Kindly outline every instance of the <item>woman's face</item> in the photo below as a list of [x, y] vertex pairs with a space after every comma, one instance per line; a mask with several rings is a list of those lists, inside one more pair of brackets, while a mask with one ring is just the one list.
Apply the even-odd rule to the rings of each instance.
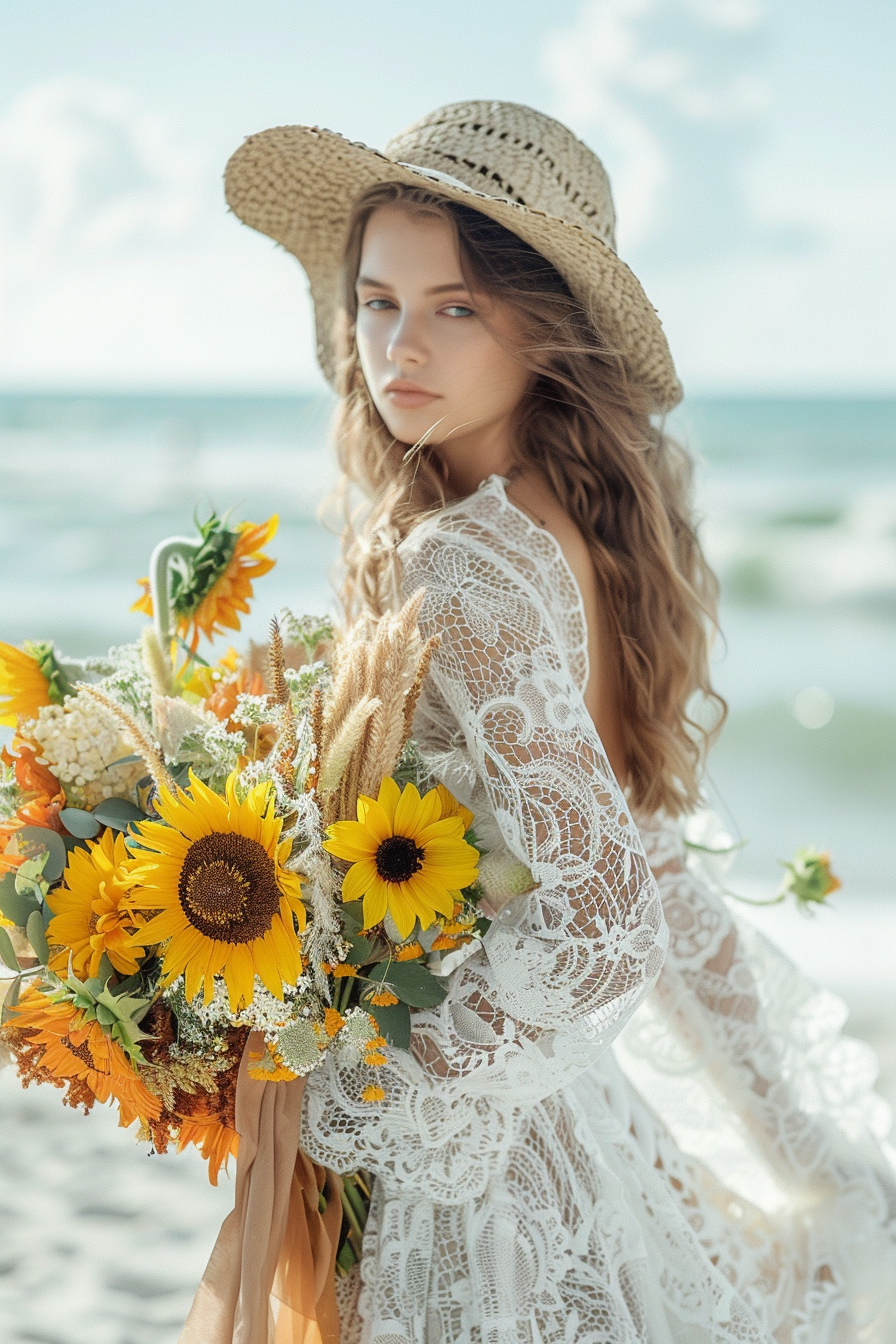
[[400, 442], [412, 445], [422, 439], [434, 444], [466, 442], [495, 445], [509, 437], [512, 414], [529, 383], [530, 375], [506, 348], [514, 342], [514, 322], [508, 309], [486, 295], [471, 293], [463, 277], [453, 231], [446, 220], [390, 204], [376, 209], [365, 227], [356, 289], [358, 304], [356, 339], [362, 370], [372, 399], [392, 435]]

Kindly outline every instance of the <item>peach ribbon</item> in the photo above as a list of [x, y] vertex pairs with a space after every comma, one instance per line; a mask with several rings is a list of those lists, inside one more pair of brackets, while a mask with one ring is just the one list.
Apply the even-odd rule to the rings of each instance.
[[[335, 1259], [341, 1223], [341, 1178], [311, 1162], [298, 1143], [305, 1078], [287, 1082], [260, 1082], [248, 1076], [249, 1055], [264, 1052], [263, 1035], [251, 1032], [241, 1062], [236, 1095], [236, 1126], [239, 1138], [234, 1209], [224, 1221], [179, 1340], [179, 1344], [339, 1344], [340, 1326], [334, 1286]], [[318, 1198], [321, 1191], [326, 1192], [326, 1211], [320, 1215]]]

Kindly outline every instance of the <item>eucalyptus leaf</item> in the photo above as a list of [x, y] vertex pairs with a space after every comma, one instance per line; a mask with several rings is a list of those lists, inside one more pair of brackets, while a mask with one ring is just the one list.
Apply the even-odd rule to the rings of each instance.
[[341, 907], [342, 922], [347, 936], [360, 933], [363, 925], [363, 905], [361, 901], [344, 903]]
[[36, 897], [30, 892], [20, 892], [16, 889], [15, 874], [10, 872], [5, 874], [0, 882], [0, 910], [5, 918], [10, 920], [19, 927], [25, 927], [30, 914], [39, 909], [39, 903]]
[[377, 948], [375, 943], [360, 934], [346, 934], [350, 949], [346, 959], [349, 965], [358, 967], [371, 963], [377, 959]]
[[12, 982], [6, 994], [0, 1016], [0, 1025], [4, 1025], [11, 1015], [11, 1010], [18, 1005], [22, 978], [19, 974]]
[[102, 824], [114, 829], [124, 831], [132, 821], [147, 820], [147, 814], [127, 799], [121, 798], [109, 798], [100, 803], [94, 811], [93, 816]]
[[390, 990], [404, 1003], [417, 1008], [434, 1007], [446, 997], [447, 987], [424, 966], [417, 962], [396, 962], [376, 964], [369, 972], [369, 979], [381, 983]]
[[99, 833], [101, 828], [100, 824], [92, 813], [83, 809], [67, 807], [60, 811], [59, 818], [71, 836], [80, 839], [94, 839]]
[[404, 1002], [389, 1006], [368, 1006], [367, 1009], [375, 1019], [380, 1033], [395, 1048], [406, 1049], [410, 1048], [410, 1009]]
[[105, 985], [115, 974], [115, 969], [106, 951], [103, 951], [97, 970], [97, 979]]
[[4, 927], [0, 926], [0, 958], [7, 967], [9, 969], [15, 972], [19, 972], [21, 968], [10, 938], [7, 929]]
[[61, 836], [56, 832], [43, 827], [24, 827], [15, 833], [16, 844], [19, 854], [31, 859], [39, 857], [42, 852], [46, 851], [48, 855], [43, 870], [43, 877], [45, 881], [52, 884], [62, 876], [67, 862], [67, 853]]
[[41, 912], [36, 910], [29, 915], [26, 926], [26, 933], [29, 941], [38, 959], [42, 965], [46, 966], [49, 960], [50, 954], [44, 928]]

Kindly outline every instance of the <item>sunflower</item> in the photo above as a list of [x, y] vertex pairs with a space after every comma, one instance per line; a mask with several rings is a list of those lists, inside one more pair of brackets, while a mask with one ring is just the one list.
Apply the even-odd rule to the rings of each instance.
[[14, 1015], [14, 1026], [32, 1050], [38, 1048], [40, 1069], [57, 1080], [81, 1080], [102, 1104], [112, 1098], [119, 1104], [121, 1126], [126, 1127], [138, 1118], [155, 1119], [160, 1115], [160, 1102], [145, 1086], [118, 1044], [106, 1036], [98, 1022], [84, 1020], [84, 1014], [69, 1001], [54, 1002], [38, 990], [30, 987], [11, 1011]]
[[97, 976], [104, 952], [117, 972], [127, 976], [135, 974], [146, 949], [133, 940], [139, 936], [134, 915], [125, 903], [134, 885], [130, 870], [133, 865], [123, 834], [106, 829], [99, 841], [87, 841], [87, 849], [77, 848], [71, 854], [64, 875], [64, 885], [48, 896], [47, 902], [54, 915], [47, 928], [48, 943], [61, 949], [50, 958], [50, 969], [62, 976], [67, 975], [70, 954], [73, 973], [81, 979]]
[[476, 881], [478, 852], [463, 839], [465, 825], [462, 816], [444, 816], [438, 790], [434, 788], [422, 797], [411, 782], [402, 789], [390, 776], [382, 781], [376, 801], [360, 794], [357, 804], [357, 821], [338, 821], [327, 828], [326, 851], [352, 864], [343, 881], [342, 898], [349, 902], [363, 897], [364, 928], [370, 928], [382, 921], [388, 909], [403, 941], [409, 937], [418, 919], [423, 930], [431, 925], [438, 913], [450, 919], [455, 909], [455, 891]]
[[224, 974], [233, 1013], [251, 1003], [256, 973], [274, 996], [283, 999], [283, 983], [294, 984], [302, 972], [302, 958], [293, 920], [305, 924], [299, 877], [284, 867], [292, 842], [280, 840], [282, 820], [274, 814], [274, 788], [267, 782], [252, 787], [241, 802], [236, 793], [236, 771], [227, 780], [223, 797], [210, 790], [191, 770], [189, 791], [160, 789], [155, 804], [162, 821], [138, 823], [139, 847], [133, 872], [140, 888], [129, 899], [130, 907], [155, 912], [134, 940], [163, 945], [162, 985], [168, 986], [183, 973], [189, 1001], [203, 989], [205, 1003], [212, 1001], [215, 975]]
[[[173, 569], [171, 579], [171, 599], [179, 633], [185, 640], [191, 629], [190, 648], [195, 651], [202, 633], [210, 640], [226, 629], [240, 630], [239, 612], [248, 613], [253, 593], [253, 582], [271, 570], [276, 562], [264, 554], [262, 549], [276, 534], [279, 519], [275, 514], [260, 526], [246, 521], [235, 528], [228, 528], [226, 519], [214, 514], [200, 529], [200, 542], [195, 552], [182, 560], [183, 569]], [[149, 579], [140, 579], [144, 593], [131, 608], [152, 616], [153, 610]]]
[[4, 642], [0, 642], [0, 725], [15, 727], [19, 721], [34, 718], [39, 709], [51, 703], [49, 682], [41, 667], [39, 659], [26, 652]]

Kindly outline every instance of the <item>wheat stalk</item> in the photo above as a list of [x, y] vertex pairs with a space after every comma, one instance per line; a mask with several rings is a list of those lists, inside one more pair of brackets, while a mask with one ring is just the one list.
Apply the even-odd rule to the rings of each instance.
[[167, 789], [171, 794], [176, 794], [176, 785], [167, 768], [161, 751], [131, 714], [113, 699], [93, 686], [81, 684], [78, 693], [87, 695], [102, 707], [120, 723], [136, 749], [143, 758], [157, 787]]
[[318, 785], [321, 792], [328, 792], [338, 788], [350, 758], [357, 745], [371, 715], [380, 708], [379, 699], [364, 696], [351, 710], [334, 736], [321, 763]]

